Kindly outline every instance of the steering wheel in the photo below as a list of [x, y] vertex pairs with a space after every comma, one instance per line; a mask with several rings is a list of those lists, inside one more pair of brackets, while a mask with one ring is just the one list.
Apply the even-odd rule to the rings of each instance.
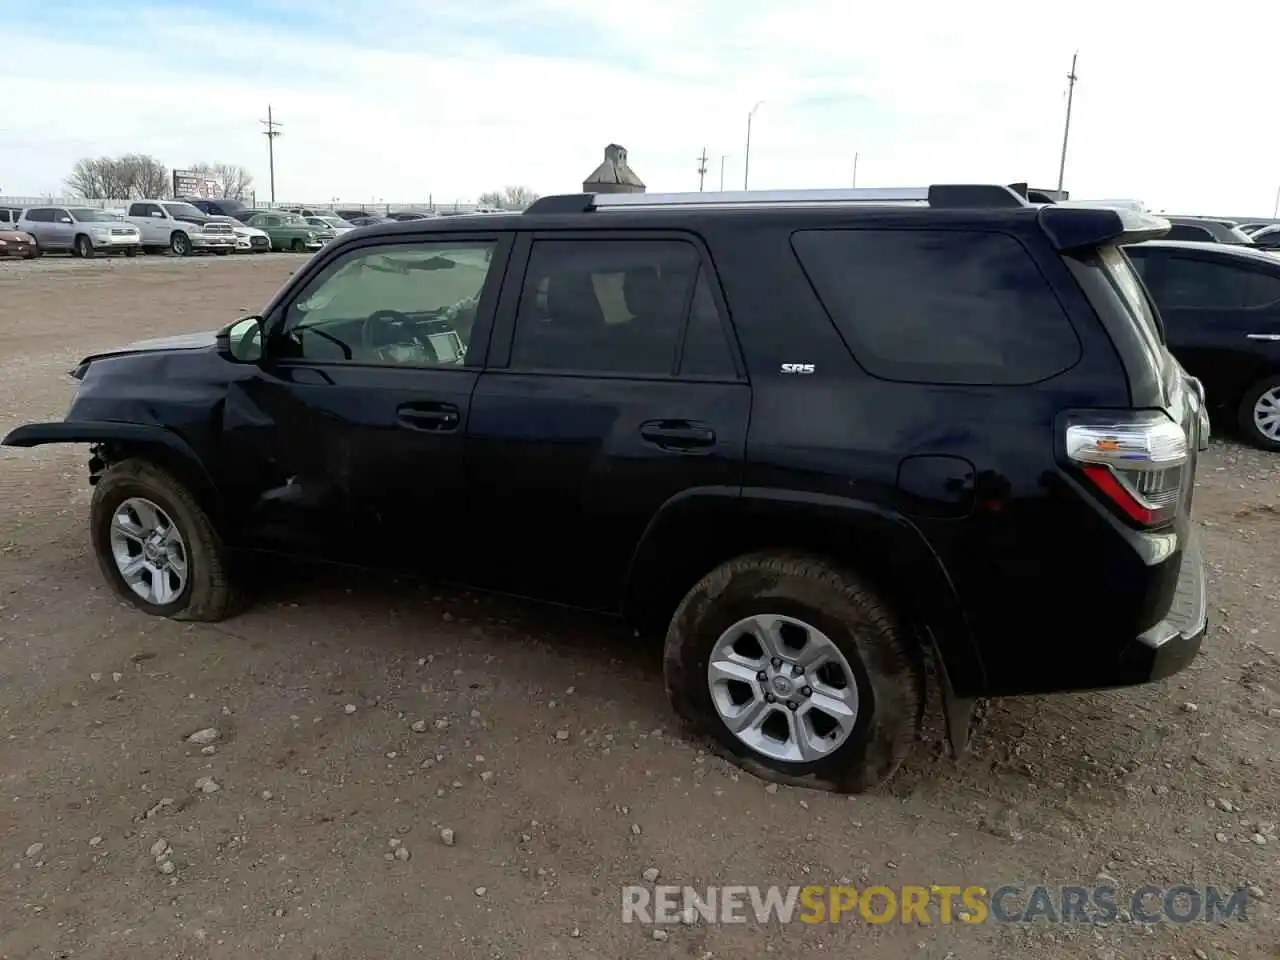
[[403, 328], [404, 332], [399, 342], [410, 339], [423, 348], [431, 363], [439, 363], [440, 359], [438, 353], [429, 338], [416, 337], [414, 320], [402, 312], [390, 309], [380, 309], [370, 314], [362, 324], [361, 333], [362, 346], [369, 350], [375, 350], [398, 341], [379, 338], [376, 334], [379, 326], [383, 325]]

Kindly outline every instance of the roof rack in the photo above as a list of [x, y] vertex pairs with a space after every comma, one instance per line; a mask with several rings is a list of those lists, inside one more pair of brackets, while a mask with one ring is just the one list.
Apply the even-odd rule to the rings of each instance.
[[743, 208], [798, 205], [821, 206], [852, 204], [923, 205], [935, 208], [1008, 208], [1028, 206], [1025, 196], [1010, 186], [998, 185], [937, 184], [926, 187], [813, 189], [799, 190], [608, 194], [567, 194], [542, 197], [525, 209], [526, 214], [559, 214], [615, 210], [694, 208]]

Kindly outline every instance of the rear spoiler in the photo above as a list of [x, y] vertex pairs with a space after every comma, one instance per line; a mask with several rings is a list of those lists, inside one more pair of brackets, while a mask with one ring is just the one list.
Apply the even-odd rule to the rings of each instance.
[[1164, 218], [1128, 209], [1061, 205], [1043, 205], [1038, 215], [1040, 225], [1054, 247], [1059, 252], [1109, 245], [1126, 245], [1159, 238], [1171, 230], [1172, 224]]

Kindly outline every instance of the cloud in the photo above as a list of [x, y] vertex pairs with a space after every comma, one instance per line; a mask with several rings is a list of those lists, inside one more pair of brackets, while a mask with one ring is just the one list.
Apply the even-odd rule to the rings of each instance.
[[266, 143], [260, 122], [270, 103], [284, 130], [276, 142], [277, 197], [297, 201], [464, 199], [508, 183], [524, 183], [543, 193], [574, 190], [599, 161], [605, 143], [620, 142], [651, 190], [697, 189], [697, 154], [708, 151], [708, 188], [717, 187], [723, 158], [727, 187], [740, 187], [748, 110], [761, 100], [752, 125], [752, 187], [846, 186], [857, 154], [860, 186], [1020, 180], [1055, 185], [1071, 52], [1080, 51], [1066, 183], [1076, 197], [1137, 197], [1169, 209], [1268, 214], [1280, 179], [1264, 73], [1280, 11], [1262, 0], [1227, 0], [1213, 16], [1144, 1], [1039, 6], [995, 0], [964, 5], [905, 1], [871, 7], [842, 0], [648, 0], [643, 4], [607, 4], [592, 0], [389, 0], [358, 6], [326, 0], [239, 0], [99, 6], [65, 0], [6, 9], [0, 84], [40, 94], [8, 99], [0, 130], [0, 193], [55, 192], [77, 157], [137, 150], [179, 166], [203, 159], [245, 164], [255, 172], [260, 198], [267, 189]]

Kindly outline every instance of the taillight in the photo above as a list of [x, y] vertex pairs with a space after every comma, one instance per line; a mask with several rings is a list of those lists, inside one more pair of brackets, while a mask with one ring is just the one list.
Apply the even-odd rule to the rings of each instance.
[[1115, 418], [1111, 416], [1094, 420], [1075, 418], [1066, 428], [1066, 453], [1096, 490], [1136, 524], [1147, 527], [1160, 526], [1176, 516], [1190, 460], [1187, 437], [1182, 427], [1160, 413], [1136, 413], [1131, 417]]

